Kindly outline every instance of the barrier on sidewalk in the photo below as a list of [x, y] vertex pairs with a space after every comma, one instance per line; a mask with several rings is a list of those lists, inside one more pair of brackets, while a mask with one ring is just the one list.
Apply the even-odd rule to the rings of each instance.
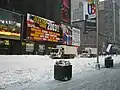
[[55, 80], [66, 81], [71, 80], [72, 76], [72, 64], [71, 66], [69, 62], [67, 62], [64, 61], [64, 63], [68, 63], [63, 65], [61, 62], [60, 60], [60, 62], [61, 64], [56, 63], [54, 66], [54, 78]]
[[113, 67], [113, 60], [111, 56], [109, 56], [105, 58], [105, 67], [108, 68]]

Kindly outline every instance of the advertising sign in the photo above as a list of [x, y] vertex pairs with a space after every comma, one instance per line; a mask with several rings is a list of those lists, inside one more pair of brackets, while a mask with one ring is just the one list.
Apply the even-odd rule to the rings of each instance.
[[84, 13], [85, 26], [85, 30], [88, 31], [95, 31], [96, 29], [96, 8], [95, 3], [96, 5], [95, 0], [87, 0], [87, 2], [84, 2], [84, 10], [85, 8]]
[[88, 0], [88, 13], [89, 15], [94, 14], [96, 13], [96, 9], [95, 0]]
[[61, 19], [63, 22], [70, 23], [70, 0], [61, 0]]
[[80, 46], [80, 29], [74, 28], [72, 28], [72, 45], [76, 46]]
[[34, 48], [34, 44], [27, 43], [26, 46], [26, 52], [33, 52]]
[[41, 17], [30, 14], [27, 14], [27, 20], [28, 34], [28, 39], [35, 41], [43, 41], [58, 42], [60, 40], [59, 25], [55, 24], [55, 22]]
[[63, 44], [68, 45], [72, 45], [72, 31], [71, 27], [63, 24], [61, 24], [61, 28], [63, 32]]
[[84, 12], [83, 16], [84, 14], [84, 21], [86, 19], [86, 15], [87, 15], [89, 20], [90, 19], [96, 18], [96, 9], [95, 2], [93, 3], [89, 1], [91, 0], [84, 2], [83, 1]]
[[21, 15], [19, 15], [10, 11], [4, 10], [5, 9], [0, 9], [0, 38], [11, 39], [13, 39], [20, 40], [20, 36], [21, 24]]

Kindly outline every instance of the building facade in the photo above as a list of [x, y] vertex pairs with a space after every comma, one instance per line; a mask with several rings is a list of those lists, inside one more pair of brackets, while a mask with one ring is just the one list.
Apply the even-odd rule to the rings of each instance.
[[[88, 10], [87, 2], [80, 2], [79, 7], [79, 8], [74, 10], [73, 13], [73, 20], [72, 25], [75, 27], [80, 29], [81, 31], [81, 48], [87, 47], [91, 47], [95, 48], [96, 46], [96, 34], [97, 36], [96, 29], [96, 21], [95, 17], [97, 16], [93, 15], [89, 15], [87, 10]], [[99, 42], [99, 47], [102, 48], [102, 41], [103, 39], [101, 35], [103, 34], [99, 34], [100, 39]], [[75, 16], [77, 17], [76, 21], [74, 17]], [[76, 11], [79, 10], [78, 12]], [[81, 15], [80, 17], [78, 16]], [[86, 17], [87, 15], [87, 19]]]
[[21, 30], [22, 32], [21, 28], [22, 30], [22, 18], [21, 14], [17, 13], [2, 9], [0, 9], [0, 54], [21, 54], [22, 50], [21, 46], [22, 47], [21, 39], [22, 35], [20, 34], [22, 34]]
[[79, 8], [73, 10], [73, 23], [75, 21], [79, 21], [84, 20], [84, 16], [83, 14], [84, 10], [83, 12], [84, 8], [83, 10], [84, 6], [82, 5], [84, 5], [81, 1], [79, 4]]
[[[106, 47], [107, 47], [109, 43], [112, 43], [118, 45], [119, 43], [119, 36], [120, 38], [119, 32], [120, 34], [119, 29], [119, 7], [114, 0], [104, 0], [106, 1], [99, 2], [99, 46], [101, 49], [101, 51], [104, 51]], [[95, 30], [89, 31], [91, 30], [86, 30], [85, 26], [87, 25], [82, 26], [80, 25], [81, 21], [77, 21], [78, 19], [75, 21], [74, 19], [73, 26], [76, 26], [77, 24], [77, 27], [82, 28], [84, 27], [83, 32], [86, 31], [88, 32], [85, 34], [83, 34], [83, 38], [80, 39], [83, 39], [81, 43], [83, 43], [83, 45], [87, 44], [91, 46], [92, 46], [92, 43], [95, 47], [96, 45], [96, 30], [94, 31]], [[84, 6], [83, 4], [80, 4], [83, 9], [85, 9]], [[84, 17], [85, 16], [84, 12], [83, 14], [79, 14], [83, 16], [80, 17]], [[89, 37], [95, 37], [93, 38], [89, 39], [91, 38]], [[83, 11], [82, 9], [81, 12], [83, 12]], [[90, 38], [88, 39], [85, 38]], [[86, 12], [85, 10], [84, 11]], [[84, 22], [84, 19], [83, 20]]]
[[101, 11], [105, 14], [103, 15], [104, 21], [104, 33], [106, 37], [105, 40], [106, 44], [111, 43], [116, 44], [114, 45], [119, 45], [119, 36], [120, 38], [119, 31], [119, 10], [120, 8], [119, 7], [114, 0], [107, 0], [103, 2], [104, 9]]
[[[21, 23], [24, 23], [22, 30], [23, 30], [23, 34], [22, 36], [25, 41], [25, 49], [28, 53], [29, 54], [38, 54], [39, 52], [44, 50], [44, 54], [48, 54], [49, 52], [49, 48], [50, 48], [54, 47], [60, 43], [62, 44], [62, 40], [61, 42], [57, 42], [53, 41], [56, 37], [55, 38], [56, 31], [53, 30], [57, 27], [55, 26], [58, 25], [64, 24], [68, 26], [70, 26], [71, 22], [71, 0], [22, 0], [18, 1], [14, 0], [1, 0], [0, 3], [0, 8], [3, 8], [12, 11], [20, 13], [24, 16], [24, 22]], [[34, 32], [32, 27], [32, 30], [29, 30], [27, 19], [29, 17], [25, 14], [31, 14], [30, 20], [32, 16], [33, 14], [35, 18], [32, 18], [36, 20], [31, 20], [35, 22], [35, 26], [34, 23], [32, 26], [34, 26]], [[58, 29], [60, 30], [59, 34], [57, 31], [57, 35], [59, 35], [60, 33], [61, 36], [57, 37], [62, 39], [62, 32], [63, 33], [62, 29]], [[44, 25], [47, 27], [46, 25], [50, 25], [49, 28], [44, 28], [40, 26]], [[42, 33], [42, 35], [39, 35], [35, 33], [39, 31], [39, 34]], [[32, 35], [32, 39], [33, 37], [34, 39], [35, 40], [31, 39], [30, 35]], [[36, 28], [39, 28], [39, 30], [36, 30]], [[40, 38], [43, 37], [43, 40]], [[28, 31], [32, 31], [32, 33], [30, 32]], [[52, 28], [53, 32], [51, 30]], [[50, 39], [48, 38], [49, 36], [50, 38]], [[44, 23], [47, 22], [49, 23]], [[50, 37], [53, 36], [55, 37]], [[14, 51], [9, 51], [12, 52]], [[37, 20], [36, 18], [37, 16]], [[39, 37], [39, 41], [38, 39]], [[20, 42], [21, 44], [21, 41]]]

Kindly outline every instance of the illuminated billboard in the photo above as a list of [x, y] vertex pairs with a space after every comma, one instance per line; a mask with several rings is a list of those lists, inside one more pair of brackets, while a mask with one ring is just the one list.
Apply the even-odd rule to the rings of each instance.
[[21, 26], [21, 15], [14, 13], [13, 12], [2, 9], [0, 9], [0, 38], [11, 39], [13, 39], [20, 40], [20, 36]]
[[28, 35], [27, 39], [34, 41], [44, 41], [55, 42], [59, 42], [60, 38], [59, 24], [58, 26], [55, 22], [41, 17], [30, 14], [27, 14], [27, 26], [28, 30], [26, 31], [28, 31], [27, 35], [28, 33], [27, 37]]
[[71, 18], [70, 20], [71, 17], [70, 14], [71, 13], [70, 8], [71, 5], [69, 4], [71, 3], [70, 0], [61, 0], [61, 21], [65, 22], [66, 23], [70, 23]]
[[62, 39], [63, 43], [63, 44], [68, 45], [72, 45], [72, 31], [71, 27], [63, 24], [61, 24], [61, 29], [63, 32], [63, 41]]

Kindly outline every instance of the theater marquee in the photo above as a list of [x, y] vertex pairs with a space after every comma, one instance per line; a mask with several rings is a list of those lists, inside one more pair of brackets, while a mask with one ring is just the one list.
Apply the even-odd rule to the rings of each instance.
[[27, 21], [28, 33], [27, 37], [28, 35], [28, 39], [35, 41], [43, 41], [58, 42], [60, 40], [60, 36], [59, 25], [58, 26], [55, 22], [41, 17], [30, 14], [27, 14]]

